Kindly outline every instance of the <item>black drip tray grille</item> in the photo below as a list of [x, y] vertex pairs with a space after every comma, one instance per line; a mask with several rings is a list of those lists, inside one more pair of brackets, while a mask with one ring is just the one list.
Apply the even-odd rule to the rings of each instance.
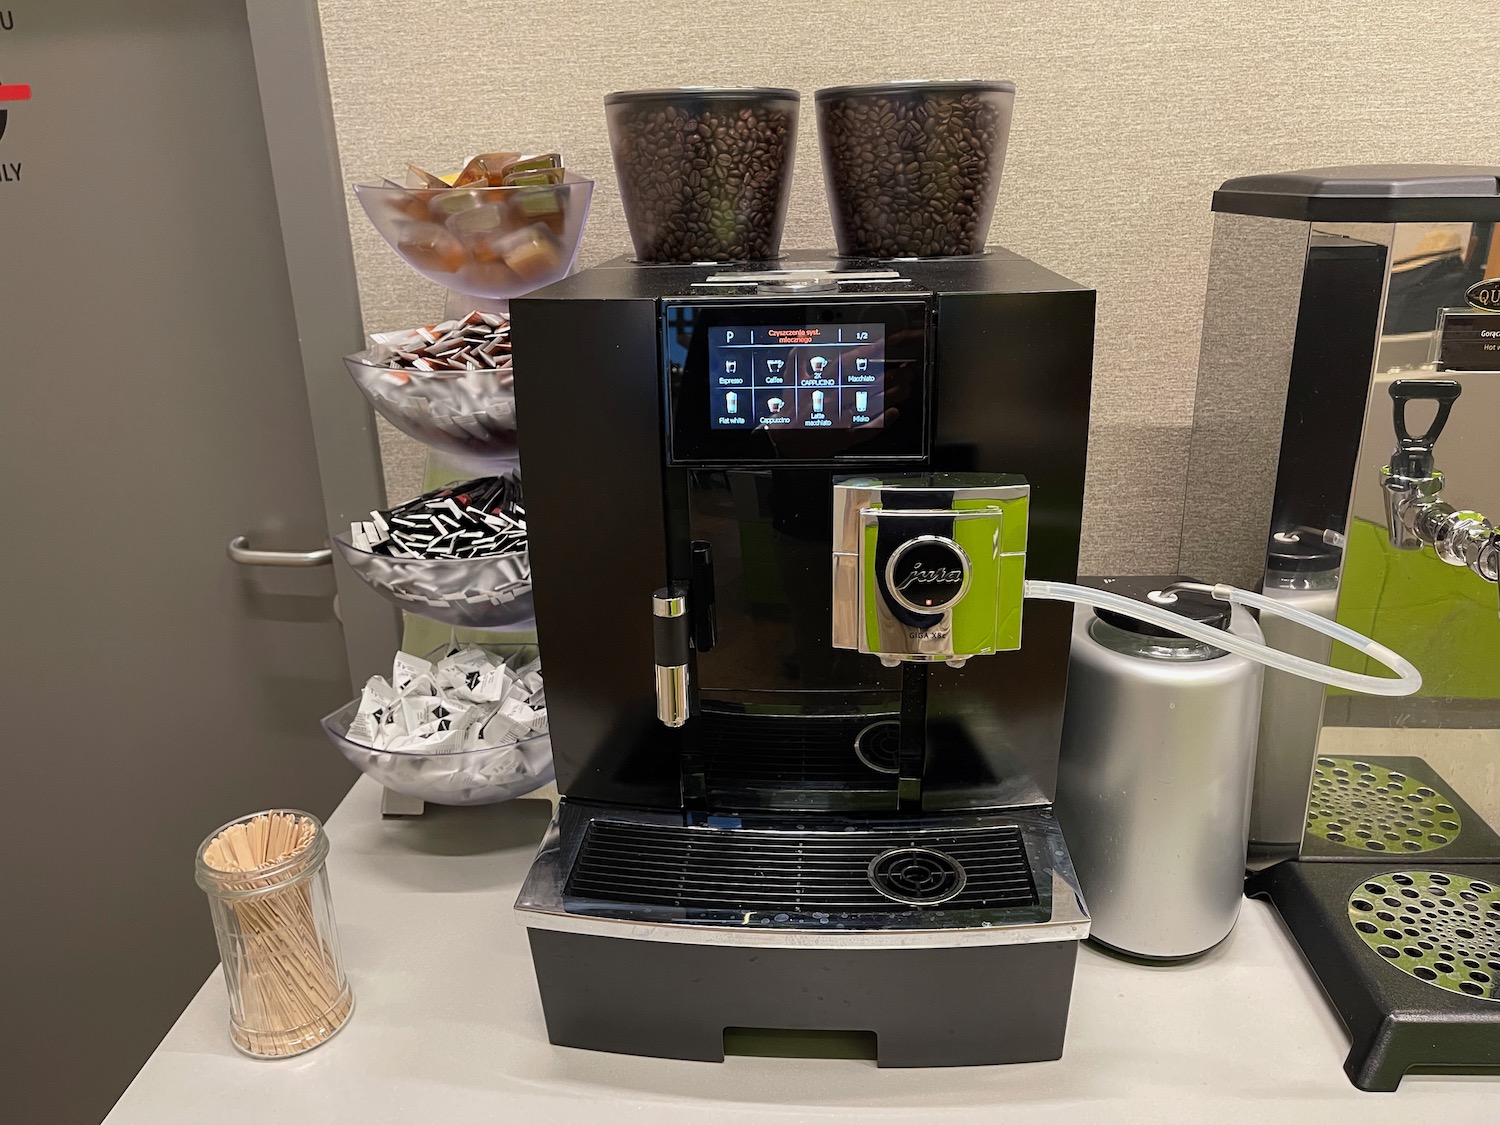
[[569, 899], [757, 914], [898, 913], [940, 906], [945, 910], [1029, 907], [1039, 902], [1019, 828], [1009, 825], [970, 829], [930, 830], [868, 829], [844, 832], [783, 832], [754, 829], [645, 824], [595, 819], [589, 825], [565, 888]]

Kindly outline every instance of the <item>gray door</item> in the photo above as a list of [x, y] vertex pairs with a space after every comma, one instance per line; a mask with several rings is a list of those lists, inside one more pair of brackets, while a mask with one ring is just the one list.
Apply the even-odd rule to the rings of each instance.
[[[318, 730], [318, 718], [351, 697], [350, 658], [334, 607], [334, 569], [245, 569], [226, 559], [226, 542], [243, 534], [255, 548], [306, 550], [323, 546], [329, 526], [309, 410], [309, 382], [345, 379], [336, 369], [304, 371], [243, 0], [14, 0], [0, 24], [0, 85], [31, 84], [31, 98], [8, 100], [0, 153], [0, 463], [3, 479], [4, 667], [0, 679], [4, 811], [0, 824], [4, 1020], [0, 1020], [1, 1119], [40, 1125], [99, 1121], [217, 961], [206, 904], [191, 875], [194, 846], [221, 821], [267, 806], [292, 805], [326, 816], [356, 777]], [[366, 506], [379, 498], [373, 439], [339, 448], [346, 476], [367, 482]], [[395, 617], [350, 589], [343, 608], [359, 612], [364, 636], [395, 638]], [[357, 395], [349, 416], [368, 432]]]

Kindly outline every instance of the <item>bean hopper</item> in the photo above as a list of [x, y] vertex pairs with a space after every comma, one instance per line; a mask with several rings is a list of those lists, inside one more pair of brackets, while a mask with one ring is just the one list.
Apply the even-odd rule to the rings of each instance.
[[[1346, 1072], [1364, 1090], [1392, 1090], [1412, 1068], [1484, 1069], [1500, 1058], [1500, 603], [1496, 582], [1500, 572], [1500, 475], [1496, 471], [1495, 419], [1500, 416], [1500, 168], [1385, 166], [1325, 169], [1231, 179], [1213, 197], [1216, 216], [1183, 533], [1182, 569], [1212, 573], [1240, 585], [1259, 580], [1267, 594], [1300, 602], [1406, 654], [1424, 674], [1422, 693], [1398, 700], [1291, 689], [1267, 674], [1251, 852], [1264, 867], [1248, 885], [1278, 910], [1352, 1036]], [[1316, 645], [1295, 629], [1278, 645]], [[1343, 650], [1333, 662], [1365, 670]]]
[[722, 1060], [727, 1028], [873, 1032], [881, 1066], [995, 1063], [1059, 1057], [1077, 948], [1089, 922], [1053, 811], [1071, 622], [1067, 605], [1021, 602], [1024, 577], [1076, 578], [1090, 392], [1094, 294], [1006, 250], [966, 258], [875, 263], [804, 252], [761, 265], [646, 265], [619, 258], [512, 302], [537, 614], [561, 804], [516, 906], [529, 935], [550, 1037], [557, 1044], [677, 1058]]

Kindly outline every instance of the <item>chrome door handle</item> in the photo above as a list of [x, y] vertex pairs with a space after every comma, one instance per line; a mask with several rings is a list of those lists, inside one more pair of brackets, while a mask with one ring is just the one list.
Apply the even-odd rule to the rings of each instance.
[[247, 536], [236, 536], [227, 546], [228, 557], [235, 563], [246, 566], [293, 567], [312, 567], [330, 565], [332, 560], [332, 550], [328, 547], [307, 552], [258, 550], [249, 548]]

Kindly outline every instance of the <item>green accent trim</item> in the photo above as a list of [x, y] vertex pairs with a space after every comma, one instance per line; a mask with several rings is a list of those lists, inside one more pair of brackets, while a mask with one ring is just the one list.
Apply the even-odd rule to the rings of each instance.
[[[1500, 700], [1500, 662], [1493, 657], [1500, 648], [1500, 598], [1495, 587], [1467, 569], [1442, 562], [1428, 546], [1419, 551], [1401, 551], [1391, 546], [1384, 525], [1357, 519], [1351, 522], [1339, 599], [1338, 622], [1381, 642], [1414, 663], [1425, 679], [1419, 696]], [[1378, 663], [1344, 646], [1336, 644], [1331, 661], [1335, 667], [1376, 675], [1389, 675]]]
[[879, 596], [877, 570], [875, 563], [878, 524], [871, 522], [862, 527], [862, 543], [861, 554], [866, 561], [861, 578], [865, 637], [873, 643], [880, 635], [878, 613]]
[[999, 611], [996, 627], [995, 651], [1009, 651], [1021, 648], [1025, 571], [1025, 555], [1003, 555], [1000, 560]]
[[[955, 502], [954, 511], [992, 513], [992, 518], [955, 518], [952, 536], [969, 558], [971, 570], [969, 592], [951, 611], [953, 656], [960, 658], [1020, 648], [1030, 494], [1007, 500], [967, 498]], [[873, 641], [879, 637], [877, 568], [874, 564], [878, 523], [872, 522], [862, 528], [862, 549], [865, 562], [861, 579], [865, 636]]]

